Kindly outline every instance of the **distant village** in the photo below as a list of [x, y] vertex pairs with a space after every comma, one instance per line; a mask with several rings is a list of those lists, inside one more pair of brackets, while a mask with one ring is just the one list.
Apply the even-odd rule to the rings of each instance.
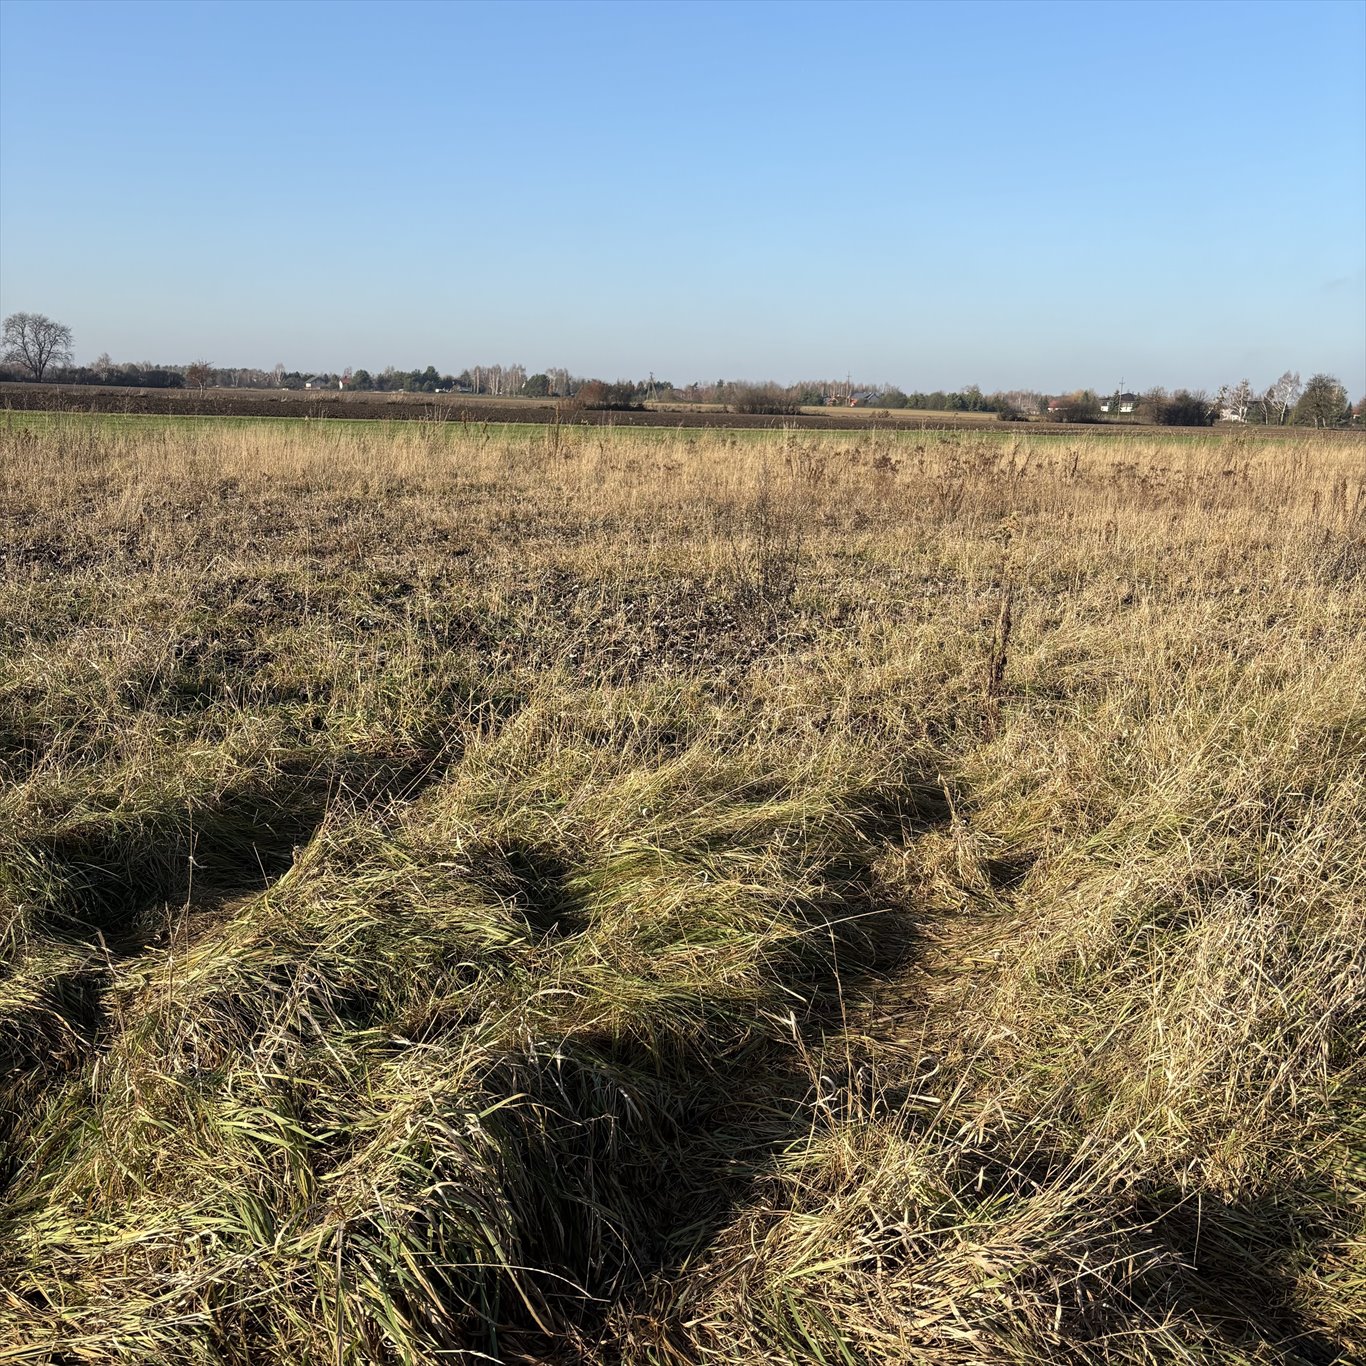
[[204, 359], [181, 364], [115, 362], [105, 353], [86, 366], [71, 363], [70, 329], [41, 315], [17, 314], [5, 320], [5, 350], [0, 359], [0, 381], [133, 388], [299, 390], [483, 396], [502, 399], [554, 400], [584, 408], [629, 410], [665, 404], [709, 405], [740, 413], [793, 414], [816, 406], [987, 415], [1006, 422], [1127, 422], [1204, 427], [1219, 422], [1276, 425], [1353, 426], [1363, 421], [1363, 400], [1352, 401], [1340, 379], [1320, 373], [1305, 380], [1289, 369], [1260, 389], [1247, 378], [1221, 386], [1213, 395], [1202, 389], [1152, 387], [1140, 393], [1119, 382], [1110, 392], [1086, 387], [1055, 395], [1024, 389], [986, 393], [974, 384], [955, 391], [907, 391], [896, 385], [825, 379], [787, 385], [723, 379], [679, 385], [650, 373], [645, 379], [608, 381], [552, 367], [532, 374], [521, 364], [472, 365], [453, 375], [431, 365], [411, 371], [388, 367], [374, 373], [364, 368], [315, 373], [287, 370], [282, 362], [269, 369], [218, 366]]

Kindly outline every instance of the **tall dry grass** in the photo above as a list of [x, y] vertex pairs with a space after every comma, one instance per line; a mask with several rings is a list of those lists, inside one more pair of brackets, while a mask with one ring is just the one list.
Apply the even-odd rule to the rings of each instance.
[[1332, 1362], [1366, 1354], [1362, 1042], [1366, 720], [1366, 450], [1350, 435], [1262, 443], [1242, 436], [715, 433], [90, 421], [9, 415], [0, 427], [0, 936], [7, 969], [0, 985], [0, 1361], [322, 1363], [473, 1361], [774, 1362]]

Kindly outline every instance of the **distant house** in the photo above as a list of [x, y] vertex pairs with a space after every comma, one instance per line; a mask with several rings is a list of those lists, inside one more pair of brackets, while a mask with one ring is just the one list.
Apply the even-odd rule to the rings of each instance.
[[[1125, 392], [1118, 395], [1118, 402], [1116, 410], [1118, 414], [1132, 414], [1136, 409], [1139, 399], [1137, 394]], [[1103, 413], [1110, 413], [1116, 402], [1116, 397], [1112, 396], [1102, 399], [1099, 410]]]
[[880, 400], [881, 395], [872, 391], [861, 391], [850, 394], [847, 405], [851, 407], [873, 405]]

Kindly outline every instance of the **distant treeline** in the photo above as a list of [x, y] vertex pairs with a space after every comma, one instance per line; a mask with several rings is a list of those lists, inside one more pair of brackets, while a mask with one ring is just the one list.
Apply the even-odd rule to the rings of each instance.
[[939, 390], [929, 392], [917, 391], [906, 393], [895, 386], [889, 386], [877, 397], [877, 405], [891, 409], [908, 409], [954, 412], [1018, 412], [1023, 416], [1020, 406], [1012, 397], [1002, 394], [984, 394], [977, 385], [969, 385], [964, 390], [948, 392]]
[[679, 386], [657, 378], [607, 380], [573, 375], [563, 367], [530, 374], [521, 364], [472, 366], [455, 375], [429, 365], [424, 368], [316, 372], [218, 367], [204, 360], [178, 365], [112, 361], [106, 354], [90, 365], [54, 365], [38, 377], [7, 355], [0, 369], [0, 381], [42, 381], [73, 385], [103, 385], [147, 389], [311, 389], [348, 392], [443, 393], [556, 400], [572, 409], [630, 410], [661, 402], [709, 404], [738, 413], [784, 415], [819, 406], [993, 414], [1002, 421], [1026, 421], [1032, 416], [1065, 423], [1138, 422], [1177, 426], [1209, 426], [1218, 421], [1274, 425], [1345, 426], [1362, 422], [1361, 403], [1353, 407], [1342, 384], [1332, 375], [1316, 375], [1303, 385], [1297, 373], [1287, 372], [1262, 391], [1246, 380], [1223, 386], [1213, 398], [1203, 390], [1153, 388], [1143, 393], [1100, 394], [1086, 388], [1056, 397], [1030, 390], [985, 393], [975, 384], [958, 390], [906, 391], [895, 385], [816, 380], [787, 385], [721, 379]]
[[1362, 423], [1363, 402], [1352, 405], [1346, 389], [1335, 376], [1319, 373], [1302, 384], [1298, 373], [1286, 372], [1264, 390], [1255, 390], [1247, 379], [1222, 387], [1214, 397], [1202, 390], [1152, 388], [1142, 394], [1117, 393], [1103, 397], [1088, 389], [1041, 402], [1040, 412], [1055, 421], [1078, 423], [1098, 422], [1118, 418], [1160, 425], [1187, 427], [1213, 426], [1217, 421], [1255, 425], [1341, 427]]
[[[135, 364], [127, 363], [102, 371], [88, 366], [66, 366], [47, 372], [43, 381], [71, 385], [106, 385], [142, 388], [184, 388], [186, 383], [184, 367], [154, 365], [149, 363]], [[0, 382], [32, 382], [32, 376], [17, 368], [5, 367], [0, 369]]]

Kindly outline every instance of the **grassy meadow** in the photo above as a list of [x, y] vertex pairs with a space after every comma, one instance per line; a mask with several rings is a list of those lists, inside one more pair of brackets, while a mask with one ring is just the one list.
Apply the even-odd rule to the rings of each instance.
[[1330, 1363], [1366, 1359], [1366, 446], [1359, 435], [1111, 432], [727, 432], [32, 417], [9, 412], [0, 433], [0, 1362], [303, 1366], [454, 1362], [994, 1366], [998, 1363]]

